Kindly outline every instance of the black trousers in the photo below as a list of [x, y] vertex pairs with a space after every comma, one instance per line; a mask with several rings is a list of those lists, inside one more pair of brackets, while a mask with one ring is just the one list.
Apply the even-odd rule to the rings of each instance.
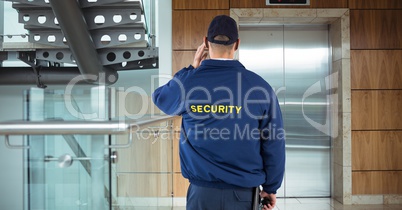
[[189, 210], [251, 210], [252, 208], [253, 192], [253, 188], [245, 189], [223, 189], [203, 187], [197, 186], [190, 183], [187, 194], [187, 202], [186, 209]]

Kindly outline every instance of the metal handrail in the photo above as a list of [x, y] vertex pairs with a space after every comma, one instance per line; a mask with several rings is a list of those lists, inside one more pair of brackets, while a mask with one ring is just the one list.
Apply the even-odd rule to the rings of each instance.
[[123, 148], [130, 147], [132, 143], [132, 138], [133, 128], [139, 129], [152, 124], [169, 120], [175, 118], [172, 116], [160, 115], [144, 120], [123, 122], [115, 120], [111, 121], [56, 121], [52, 120], [48, 121], [16, 121], [0, 122], [0, 135], [4, 135], [6, 140], [6, 146], [10, 148], [26, 149], [30, 148], [27, 146], [10, 144], [9, 139], [9, 135], [70, 135], [74, 134], [91, 135], [104, 135], [129, 134], [129, 138], [127, 144], [115, 145], [108, 145], [109, 148]]
[[100, 134], [122, 134], [127, 133], [130, 126], [123, 122], [113, 121], [9, 121], [11, 122], [0, 123], [0, 135], [56, 135], [79, 134]]

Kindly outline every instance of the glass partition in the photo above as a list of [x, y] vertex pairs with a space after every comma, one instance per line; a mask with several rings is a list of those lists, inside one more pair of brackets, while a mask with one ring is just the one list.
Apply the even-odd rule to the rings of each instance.
[[[30, 135], [26, 137], [26, 147], [24, 168], [26, 176], [24, 185], [25, 189], [25, 209], [89, 210], [146, 208], [171, 209], [173, 205], [173, 189], [174, 141], [171, 116], [161, 116], [149, 102], [149, 97], [129, 94], [125, 91], [118, 88], [92, 87], [57, 90], [48, 90], [33, 88], [26, 91], [24, 99], [25, 109], [25, 120], [29, 126], [44, 122], [48, 125], [59, 125], [58, 131], [48, 130], [53, 135]], [[80, 124], [84, 121], [87, 128], [89, 124], [104, 122], [110, 124], [124, 124], [125, 134], [113, 135], [76, 135], [68, 126]], [[147, 112], [140, 115], [135, 111], [139, 109]], [[68, 134], [60, 135], [56, 132], [66, 132], [62, 130], [68, 130]], [[23, 134], [19, 131], [11, 135]], [[130, 138], [131, 145], [126, 144]]]
[[[111, 209], [110, 166], [109, 156], [111, 151], [105, 145], [109, 144], [110, 136], [106, 135], [32, 135], [27, 137], [27, 143], [30, 147], [25, 154], [25, 170], [27, 175], [25, 184], [26, 200], [25, 209], [45, 209], [72, 210]], [[109, 101], [110, 93], [107, 89], [101, 87], [77, 89], [67, 93], [63, 90], [46, 90], [34, 88], [25, 92], [25, 117], [27, 121], [55, 121], [86, 120], [90, 116], [92, 120], [108, 120], [110, 107]]]

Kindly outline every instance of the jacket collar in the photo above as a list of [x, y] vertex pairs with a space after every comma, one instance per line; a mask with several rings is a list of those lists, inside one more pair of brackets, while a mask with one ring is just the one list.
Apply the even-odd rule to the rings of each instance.
[[237, 60], [222, 60], [212, 59], [208, 59], [203, 61], [202, 62], [200, 66], [201, 67], [214, 66], [231, 67], [245, 67]]

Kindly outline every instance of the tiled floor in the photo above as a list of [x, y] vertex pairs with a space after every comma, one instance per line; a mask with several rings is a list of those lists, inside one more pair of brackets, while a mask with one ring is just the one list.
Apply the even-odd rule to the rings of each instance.
[[[278, 199], [277, 204], [275, 210], [402, 210], [402, 205], [343, 205], [337, 201], [329, 198], [287, 198], [285, 199]], [[172, 210], [185, 210], [185, 207], [176, 207]]]
[[[398, 205], [344, 205], [332, 199], [328, 198], [285, 198], [281, 199], [278, 199], [277, 204], [274, 210], [402, 210], [402, 204]], [[135, 207], [131, 208], [123, 208], [118, 210], [126, 210], [186, 210], [186, 207], [172, 207], [174, 208], [168, 207]]]
[[287, 198], [285, 199], [278, 199], [276, 209], [281, 210], [402, 210], [402, 205], [343, 205], [337, 201], [329, 198]]

